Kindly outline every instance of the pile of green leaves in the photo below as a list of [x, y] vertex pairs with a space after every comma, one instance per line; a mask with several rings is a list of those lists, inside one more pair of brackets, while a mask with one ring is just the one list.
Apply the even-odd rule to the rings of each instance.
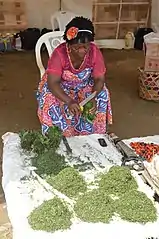
[[57, 189], [59, 191], [69, 197], [76, 197], [80, 194], [78, 193], [84, 193], [87, 189], [87, 185], [84, 179], [79, 173], [78, 171], [71, 167], [68, 167], [64, 169], [56, 176], [54, 177], [49, 177], [47, 180], [48, 183], [53, 186], [53, 188]]
[[103, 222], [108, 223], [111, 219], [114, 213], [116, 213], [123, 219], [127, 221], [134, 222], [144, 223], [149, 222], [154, 222], [157, 218], [157, 214], [156, 209], [152, 202], [144, 193], [137, 191], [138, 187], [136, 182], [129, 169], [125, 167], [115, 166], [112, 166], [107, 174], [100, 174], [98, 184], [99, 185], [98, 189], [95, 189], [86, 193], [77, 199], [77, 202], [74, 209], [78, 217], [82, 220], [88, 222]]
[[96, 116], [94, 115], [96, 114], [91, 114], [90, 112], [91, 108], [92, 110], [93, 104], [90, 100], [88, 103], [84, 105], [82, 115], [84, 119], [91, 123], [93, 122]]
[[37, 170], [36, 169], [37, 174], [43, 177], [47, 177], [48, 175], [52, 176], [56, 175], [62, 170], [67, 167], [64, 156], [60, 155], [53, 150], [51, 149], [42, 154], [32, 158], [32, 164]]
[[136, 181], [132, 175], [130, 170], [126, 167], [116, 166], [114, 166], [110, 168], [109, 172], [100, 176], [101, 177], [99, 183], [99, 188], [103, 190], [109, 195], [112, 195], [110, 194], [117, 196], [123, 195], [125, 193], [133, 190], [137, 190], [138, 186]]
[[157, 220], [157, 214], [156, 209], [153, 204], [151, 200], [142, 192], [136, 191], [132, 191], [131, 193], [127, 192], [120, 197], [121, 198], [117, 200], [113, 203], [115, 203], [116, 211], [120, 216], [122, 219], [127, 221], [134, 222], [138, 222], [142, 223], [153, 222]]
[[43, 134], [39, 131], [29, 130], [31, 131], [22, 131], [19, 133], [21, 141], [21, 145], [22, 149], [26, 151], [32, 152], [35, 154], [32, 158], [32, 165], [37, 168], [37, 173], [41, 176], [53, 175], [57, 175], [60, 171], [66, 167], [66, 165], [65, 158], [57, 153], [56, 151], [58, 148], [60, 144], [62, 137], [61, 131], [56, 127], [51, 127], [48, 132], [47, 135], [41, 135]]
[[54, 197], [54, 198], [48, 201], [46, 201], [37, 208], [31, 212], [30, 216], [28, 218], [29, 223], [31, 226], [33, 230], [41, 230], [49, 232], [54, 232], [57, 230], [64, 230], [69, 229], [72, 223], [71, 220], [72, 215], [67, 206], [67, 205], [63, 204], [65, 203], [57, 197]]
[[114, 212], [113, 205], [113, 201], [110, 197], [109, 195], [108, 195], [103, 191], [96, 189], [93, 190], [89, 192], [87, 192], [79, 197], [76, 204], [74, 208], [75, 212], [77, 215], [82, 221], [96, 223], [98, 222], [107, 223], [111, 220], [112, 217]]
[[[52, 175], [46, 178], [49, 184], [65, 195], [76, 200], [74, 207], [74, 210], [78, 218], [85, 222], [89, 222], [96, 223], [100, 222], [105, 223], [109, 223], [116, 212], [123, 220], [133, 222], [144, 223], [157, 221], [157, 213], [152, 201], [143, 193], [138, 191], [137, 184], [129, 169], [125, 167], [112, 166], [107, 174], [100, 174], [98, 184], [98, 188], [88, 191], [86, 183], [84, 179], [77, 170], [71, 167], [65, 168], [61, 171], [56, 176]], [[42, 230], [50, 232], [54, 232], [56, 230], [64, 230], [70, 227], [71, 223], [71, 214], [68, 208], [59, 198], [55, 197], [53, 200], [49, 200], [33, 211], [29, 217], [29, 222], [34, 230]]]
[[44, 152], [49, 150], [51, 148], [55, 150], [59, 147], [62, 137], [61, 131], [56, 127], [50, 127], [50, 128], [48, 131], [47, 135], [42, 135], [41, 131], [30, 130], [28, 131], [22, 130], [19, 134], [21, 141], [21, 148], [27, 151], [31, 151], [39, 155], [44, 153]]

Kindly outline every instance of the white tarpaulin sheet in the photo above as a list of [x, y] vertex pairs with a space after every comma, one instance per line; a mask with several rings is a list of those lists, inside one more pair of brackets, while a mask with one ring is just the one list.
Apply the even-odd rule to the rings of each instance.
[[[53, 191], [49, 185], [45, 181], [38, 177], [32, 177], [27, 180], [21, 180], [30, 176], [32, 170], [28, 163], [27, 156], [23, 154], [20, 148], [20, 140], [18, 134], [8, 133], [3, 136], [4, 147], [3, 150], [3, 177], [2, 182], [7, 204], [9, 218], [13, 227], [13, 239], [74, 239], [89, 238], [94, 239], [98, 238], [103, 239], [107, 238], [112, 239], [118, 238], [119, 239], [145, 239], [149, 237], [159, 237], [159, 220], [154, 223], [149, 223], [145, 225], [130, 223], [115, 219], [109, 224], [97, 223], [97, 224], [74, 221], [71, 230], [67, 230], [63, 232], [49, 233], [38, 231], [33, 231], [28, 224], [27, 218], [31, 211], [45, 200], [51, 199], [54, 193], [58, 194], [57, 192]], [[91, 160], [98, 171], [99, 165], [99, 158], [105, 167], [110, 166], [110, 159], [114, 160], [115, 164], [120, 164], [121, 156], [112, 146], [109, 142], [107, 142], [108, 146], [106, 148], [102, 148], [97, 142], [98, 135], [94, 135], [90, 136], [86, 136], [78, 137], [68, 140], [75, 156], [82, 156], [87, 159], [87, 155], [91, 156]], [[139, 189], [147, 194], [148, 197], [152, 199], [154, 193], [140, 178], [136, 173], [134, 173], [139, 185]], [[141, 141], [159, 143], [159, 136], [153, 136], [155, 137], [140, 138]], [[84, 175], [88, 178], [93, 175], [89, 172]], [[81, 148], [83, 144], [88, 145], [83, 149]], [[156, 207], [159, 213], [159, 207], [157, 202]], [[64, 195], [59, 194], [59, 196], [64, 198]], [[36, 176], [35, 173], [31, 175]], [[61, 144], [61, 150], [63, 147]]]

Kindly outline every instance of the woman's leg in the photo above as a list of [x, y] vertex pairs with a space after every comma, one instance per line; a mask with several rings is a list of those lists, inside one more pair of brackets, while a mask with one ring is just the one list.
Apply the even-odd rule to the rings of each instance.
[[104, 89], [98, 94], [97, 99], [97, 112], [96, 117], [94, 121], [93, 128], [94, 126], [94, 133], [101, 134], [102, 134], [106, 133], [107, 127], [106, 129], [107, 124], [111, 123], [112, 121], [112, 114], [110, 100], [109, 92], [107, 88], [105, 86]]

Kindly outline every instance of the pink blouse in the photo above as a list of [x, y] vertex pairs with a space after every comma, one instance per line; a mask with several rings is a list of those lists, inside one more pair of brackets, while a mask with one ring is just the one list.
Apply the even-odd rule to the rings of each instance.
[[48, 62], [46, 73], [53, 74], [55, 74], [61, 77], [64, 71], [69, 71], [74, 74], [79, 73], [85, 69], [86, 68], [92, 68], [92, 77], [97, 78], [104, 75], [106, 73], [106, 69], [103, 57], [101, 52], [99, 48], [93, 43], [90, 44], [90, 48], [87, 54], [86, 55], [84, 60], [80, 68], [79, 69], [75, 69], [72, 65], [70, 61], [70, 59], [68, 55], [66, 43], [62, 43], [54, 50]]

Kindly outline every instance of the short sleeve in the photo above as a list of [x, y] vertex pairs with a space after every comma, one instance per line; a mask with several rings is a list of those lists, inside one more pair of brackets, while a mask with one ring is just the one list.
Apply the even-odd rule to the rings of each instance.
[[93, 53], [93, 77], [97, 78], [102, 76], [106, 73], [106, 69], [103, 56], [100, 50], [97, 46], [94, 46]]
[[47, 65], [46, 73], [53, 74], [57, 75], [61, 77], [62, 73], [62, 63], [60, 57], [60, 56], [57, 50], [55, 49], [52, 54], [48, 62], [48, 67]]

